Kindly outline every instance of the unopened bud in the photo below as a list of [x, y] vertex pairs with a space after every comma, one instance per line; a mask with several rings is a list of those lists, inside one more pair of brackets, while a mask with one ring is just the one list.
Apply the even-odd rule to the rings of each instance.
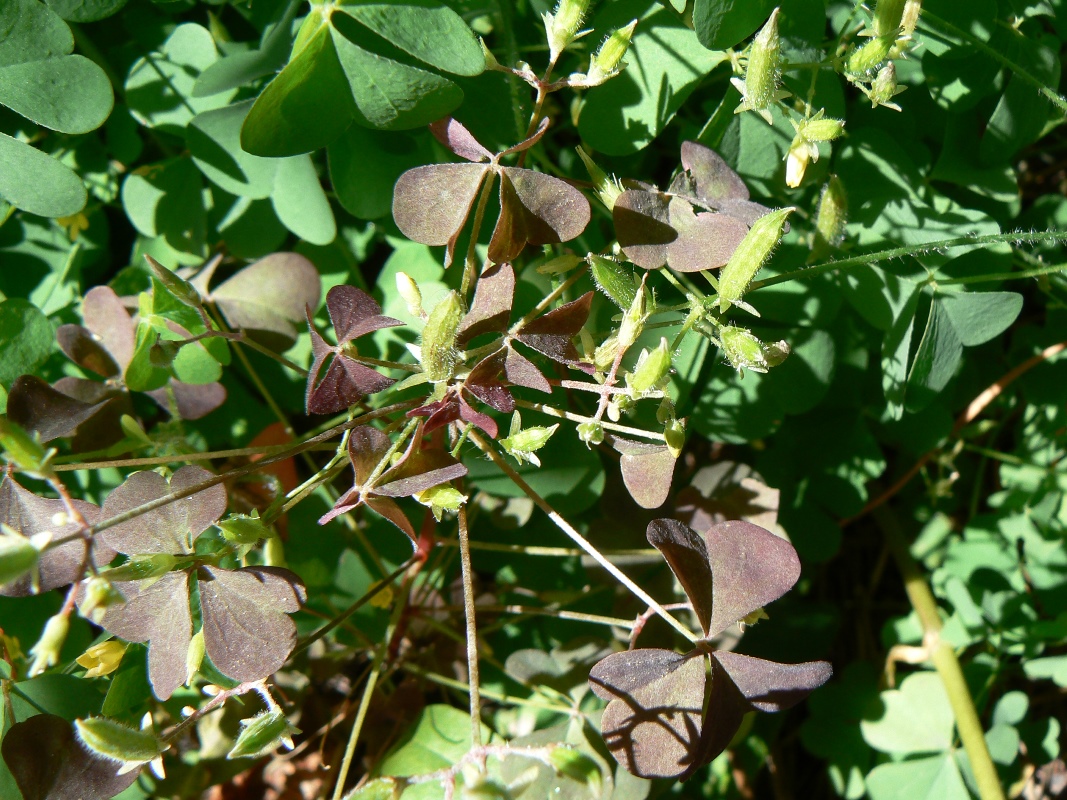
[[146, 255], [145, 259], [154, 278], [171, 294], [184, 303], [195, 307], [201, 305], [202, 301], [198, 292], [192, 285], [161, 264], [150, 256]]
[[413, 316], [421, 318], [425, 318], [425, 312], [422, 306], [422, 296], [418, 286], [412, 278], [403, 271], [397, 273], [395, 278], [397, 290], [401, 297], [406, 303], [409, 313]]
[[833, 140], [840, 136], [843, 132], [845, 124], [843, 120], [824, 117], [822, 109], [814, 116], [802, 121], [796, 126], [798, 134], [807, 140], [813, 142], [824, 142]]
[[745, 78], [745, 99], [749, 107], [755, 110], [764, 110], [776, 101], [780, 76], [780, 43], [778, 29], [779, 8], [776, 8], [764, 26], [754, 39], [750, 48]]
[[685, 443], [685, 426], [683, 421], [672, 418], [667, 420], [664, 426], [664, 433], [665, 443], [670, 453], [675, 459], [679, 458]]
[[47, 622], [40, 638], [30, 651], [30, 655], [34, 657], [29, 670], [29, 676], [33, 677], [58, 663], [61, 650], [66, 638], [69, 628], [69, 615], [58, 613], [50, 618]]
[[39, 557], [39, 551], [28, 539], [3, 525], [3, 532], [0, 536], [0, 586], [12, 582], [31, 570], [37, 565]]
[[862, 46], [852, 51], [846, 64], [846, 71], [851, 74], [859, 76], [864, 76], [876, 69], [886, 60], [895, 42], [895, 34], [891, 36], [879, 36], [870, 40]]
[[149, 350], [148, 357], [152, 366], [162, 369], [167, 369], [172, 365], [181, 348], [180, 344], [176, 342], [159, 339]]
[[616, 30], [607, 37], [591, 60], [587, 78], [591, 86], [599, 85], [615, 75], [626, 66], [622, 60], [630, 45], [631, 39], [638, 21], [634, 19], [625, 27]]
[[594, 186], [594, 190], [601, 201], [609, 210], [613, 210], [615, 202], [623, 190], [615, 178], [608, 176], [580, 146], [577, 151], [587, 170]]
[[719, 280], [719, 298], [720, 310], [724, 312], [733, 304], [741, 299], [753, 279], [779, 241], [788, 215], [795, 209], [791, 206], [771, 212], [756, 220], [721, 272]]
[[764, 357], [767, 363], [768, 368], [772, 368], [779, 365], [785, 361], [791, 353], [791, 347], [784, 339], [777, 342], [764, 345]]
[[670, 349], [666, 338], [661, 338], [659, 346], [652, 350], [643, 350], [633, 371], [627, 375], [627, 383], [632, 391], [639, 395], [649, 391], [661, 389], [669, 374], [671, 366], [671, 360]]
[[617, 336], [618, 342], [623, 349], [627, 349], [634, 344], [643, 330], [648, 314], [646, 308], [646, 291], [643, 284], [636, 293], [629, 307], [624, 313]]
[[500, 440], [501, 446], [520, 462], [527, 461], [540, 467], [539, 460], [535, 453], [546, 445], [559, 426], [555, 424], [549, 427], [537, 426], [525, 429], [516, 429], [513, 419], [513, 429], [507, 438]]
[[900, 37], [897, 42], [910, 39], [914, 33], [921, 11], [922, 0], [906, 0], [902, 14], [900, 24]]
[[300, 731], [290, 724], [284, 714], [279, 710], [267, 710], [249, 719], [241, 720], [242, 730], [227, 758], [232, 759], [246, 757], [260, 757], [282, 745], [292, 749], [293, 745], [291, 735]]
[[444, 511], [456, 511], [467, 501], [468, 497], [455, 488], [448, 484], [441, 484], [418, 492], [413, 496], [416, 501], [430, 508], [436, 520], [440, 522]]
[[593, 421], [578, 424], [576, 429], [580, 440], [588, 446], [601, 444], [604, 440], [604, 428], [599, 422]]
[[194, 678], [200, 669], [206, 650], [205, 638], [202, 629], [191, 637], [189, 646], [186, 655], [186, 683], [191, 684]]
[[550, 53], [550, 61], [554, 63], [565, 48], [581, 35], [579, 31], [591, 0], [560, 0], [554, 13], [543, 13], [543, 17]]
[[457, 331], [464, 315], [462, 300], [456, 291], [452, 291], [435, 306], [427, 321], [422, 334], [421, 363], [428, 379], [432, 382], [447, 381], [453, 377], [457, 360], [455, 346]]
[[886, 66], [881, 69], [872, 84], [869, 94], [873, 107], [881, 105], [899, 111], [900, 107], [891, 101], [893, 97], [903, 91], [902, 87], [898, 88], [896, 78], [896, 70], [893, 62], [889, 62]]
[[105, 609], [112, 605], [124, 602], [125, 598], [112, 584], [110, 580], [102, 576], [96, 576], [87, 581], [84, 598], [80, 604], [81, 614], [87, 618], [97, 621]]
[[485, 61], [485, 70], [497, 70], [501, 69], [501, 66], [495, 56], [494, 56], [481, 37], [479, 37], [479, 41]]

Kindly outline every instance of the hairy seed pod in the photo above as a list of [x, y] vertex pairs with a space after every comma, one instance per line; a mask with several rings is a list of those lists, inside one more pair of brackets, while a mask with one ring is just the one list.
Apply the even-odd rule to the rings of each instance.
[[740, 300], [757, 273], [778, 243], [787, 217], [795, 210], [792, 206], [768, 213], [756, 220], [721, 272], [719, 280], [719, 300], [720, 310], [724, 312], [734, 303]]
[[775, 8], [767, 22], [754, 39], [750, 48], [745, 78], [745, 98], [751, 108], [759, 110], [768, 108], [776, 100], [780, 75], [780, 43], [778, 31], [778, 21], [779, 9]]
[[453, 377], [456, 363], [455, 343], [458, 329], [464, 315], [462, 300], [456, 291], [452, 291], [437, 304], [427, 320], [422, 336], [422, 365], [428, 379], [432, 382], [447, 381]]

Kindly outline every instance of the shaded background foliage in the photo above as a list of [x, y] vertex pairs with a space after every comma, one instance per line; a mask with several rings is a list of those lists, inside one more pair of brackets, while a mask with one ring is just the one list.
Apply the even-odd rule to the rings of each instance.
[[[895, 59], [896, 80], [906, 91], [874, 107], [842, 59], [870, 15], [852, 3], [782, 0], [779, 15], [783, 86], [794, 120], [820, 109], [845, 123], [845, 136], [816, 144], [799, 186], [787, 187], [787, 156], [797, 133], [781, 106], [735, 115], [737, 57], [774, 9], [771, 3], [602, 1], [587, 20], [593, 32], [561, 57], [559, 76], [585, 69], [589, 54], [612, 31], [639, 19], [621, 76], [585, 91], [547, 96], [543, 111], [553, 121], [523, 165], [588, 189], [579, 143], [607, 173], [668, 188], [697, 141], [719, 153], [766, 208], [796, 207], [789, 230], [748, 298], [760, 318], [737, 318], [765, 342], [786, 340], [793, 353], [766, 374], [746, 370], [743, 379], [708, 337], [691, 335], [674, 351], [669, 389], [678, 419], [687, 419], [686, 447], [665, 509], [646, 511], [633, 503], [617, 465], [635, 454], [602, 446], [591, 450], [565, 425], [517, 473], [656, 598], [685, 601], [659, 555], [647, 548], [646, 525], [669, 512], [701, 533], [725, 518], [788, 533], [804, 568], [797, 589], [769, 608], [772, 621], [745, 630], [737, 652], [777, 662], [831, 660], [837, 674], [806, 705], [747, 720], [727, 753], [684, 785], [638, 779], [615, 767], [598, 735], [601, 704], [585, 690], [589, 668], [626, 637], [624, 621], [646, 610], [563, 538], [509, 477], [475, 452], [463, 451], [482, 642], [485, 740], [536, 746], [568, 741], [597, 766], [536, 765], [527, 795], [968, 797], [977, 791], [943, 686], [916, 647], [924, 632], [891, 559], [887, 538], [902, 536], [926, 575], [944, 621], [943, 636], [958, 650], [1000, 780], [1016, 796], [1055, 797], [1067, 687], [1066, 369], [1048, 349], [1067, 339], [1062, 248], [1053, 242], [922, 245], [965, 235], [1065, 228], [1064, 101], [1058, 97], [1066, 10], [1058, 0], [926, 0], [908, 57]], [[326, 375], [346, 357], [342, 348], [327, 368], [304, 332], [305, 304], [319, 332], [339, 325], [328, 291], [343, 284], [371, 294], [378, 314], [407, 326], [372, 325], [357, 344], [360, 356], [404, 360], [422, 322], [397, 287], [397, 274], [416, 280], [429, 311], [459, 285], [462, 262], [444, 270], [446, 242], [462, 256], [470, 233], [450, 228], [429, 247], [393, 212], [394, 185], [408, 171], [455, 159], [426, 126], [450, 114], [481, 144], [487, 159], [532, 135], [530, 87], [499, 71], [487, 71], [476, 33], [501, 63], [545, 63], [544, 3], [370, 3], [18, 0], [2, 7], [12, 32], [0, 43], [0, 404], [28, 395], [48, 419], [66, 416], [60, 459], [161, 457], [283, 443], [318, 433], [304, 377], [243, 344], [227, 347], [219, 338], [181, 347], [177, 355], [138, 340], [132, 319], [93, 310], [151, 289], [140, 316], [173, 343], [211, 328], [144, 260], [151, 255], [168, 270], [222, 259], [192, 281], [229, 328], [256, 330], [255, 342]], [[460, 764], [470, 746], [458, 554], [446, 524], [397, 623], [395, 587], [373, 595], [327, 637], [297, 651], [274, 679], [290, 719], [301, 730], [292, 759], [227, 758], [257, 706], [202, 716], [168, 755], [166, 779], [143, 771], [122, 797], [194, 796], [226, 783], [228, 792], [280, 796], [301, 779], [323, 796], [331, 783], [321, 764], [338, 765], [376, 646], [389, 642], [389, 666], [372, 697], [366, 723], [377, 735], [359, 748], [355, 775], [410, 776]], [[107, 675], [78, 660], [101, 630], [73, 616], [56, 669], [27, 678], [32, 647], [64, 599], [56, 592], [0, 599], [4, 732], [32, 724], [68, 766], [89, 758], [69, 722], [100, 714], [134, 726], [150, 710], [161, 727], [212, 701], [182, 685], [184, 661], [171, 659], [165, 681], [150, 656], [160, 630], [121, 633], [133, 642]], [[348, 488], [346, 472], [277, 519], [289, 570], [269, 585], [293, 608], [306, 591], [303, 611], [249, 624], [290, 644], [309, 635], [406, 562], [409, 540], [382, 516], [349, 514], [316, 525]], [[592, 222], [570, 243], [515, 257], [513, 322], [560, 284], [553, 256], [604, 252], [616, 237], [633, 260], [620, 225], [593, 201]], [[316, 452], [226, 482], [231, 510], [251, 518], [327, 462]], [[223, 562], [167, 572], [169, 582], [182, 581], [190, 634], [206, 629], [227, 582], [259, 563]], [[821, 192], [835, 174], [848, 198], [848, 223], [840, 250], [816, 244]], [[70, 491], [85, 501], [112, 508], [131, 466], [71, 471]], [[209, 659], [194, 686], [235, 687], [223, 637], [202, 636]], [[775, 280], [810, 263], [909, 246], [895, 258]], [[204, 521], [183, 554], [218, 554], [236, 540]], [[609, 290], [588, 299], [589, 325], [599, 338], [619, 312]], [[16, 796], [16, 737], [4, 737], [0, 796]], [[975, 419], [967, 405], [1015, 369], [1030, 364]], [[26, 511], [24, 534], [48, 527], [58, 509]], [[668, 627], [652, 621], [643, 646], [674, 647]], [[647, 282], [663, 303], [682, 301], [660, 271]], [[513, 783], [531, 764], [496, 763], [492, 779]], [[203, 460], [216, 473], [243, 467], [247, 454]], [[661, 431], [650, 403], [623, 422]], [[77, 407], [47, 387], [81, 385]], [[596, 402], [569, 396], [565, 408], [589, 416]], [[648, 329], [633, 350], [656, 347], [661, 331]], [[885, 490], [894, 498], [877, 515], [864, 512]], [[594, 287], [587, 279], [563, 293], [569, 303]], [[17, 492], [7, 480], [0, 508], [13, 509]], [[404, 796], [431, 796], [437, 786], [415, 785]], [[524, 407], [525, 425], [551, 424]], [[480, 407], [507, 432], [507, 416]]]

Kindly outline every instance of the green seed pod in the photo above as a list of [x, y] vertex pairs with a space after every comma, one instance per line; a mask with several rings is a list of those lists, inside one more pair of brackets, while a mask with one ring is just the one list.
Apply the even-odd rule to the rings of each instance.
[[876, 69], [886, 60], [895, 42], [895, 34], [891, 36], [880, 36], [872, 39], [862, 46], [852, 51], [846, 64], [846, 72], [859, 76], [864, 76]]
[[427, 320], [422, 336], [421, 360], [424, 371], [431, 382], [447, 381], [453, 377], [457, 359], [455, 348], [456, 335], [465, 312], [461, 298], [456, 291], [452, 291], [437, 304]]
[[779, 10], [777, 7], [754, 39], [750, 48], [745, 78], [745, 98], [749, 107], [755, 110], [764, 110], [776, 101], [780, 76], [780, 43], [778, 31], [778, 20]]
[[54, 451], [45, 449], [37, 439], [29, 434], [22, 428], [5, 417], [0, 417], [0, 447], [3, 451], [3, 457], [20, 471], [37, 476], [49, 476], [53, 473], [49, 462]]
[[233, 514], [217, 523], [224, 537], [229, 541], [241, 544], [252, 544], [260, 540], [270, 538], [274, 535], [272, 530], [258, 517], [258, 512], [254, 512], [252, 516], [240, 514]]
[[718, 331], [718, 335], [724, 355], [729, 363], [741, 373], [745, 369], [749, 369], [755, 372], [766, 372], [768, 367], [764, 352], [763, 343], [747, 329], [734, 326], [724, 326]]
[[824, 188], [821, 195], [816, 218], [816, 228], [812, 246], [812, 258], [820, 258], [839, 245], [844, 238], [848, 207], [847, 195], [840, 179], [834, 174]]
[[648, 315], [646, 308], [647, 293], [643, 284], [635, 293], [634, 298], [629, 307], [624, 313], [617, 336], [618, 342], [623, 349], [627, 349], [634, 344], [641, 333]]
[[525, 460], [540, 467], [540, 463], [535, 453], [546, 445], [558, 428], [558, 423], [548, 427], [537, 426], [521, 430], [513, 431], [507, 438], [500, 440], [501, 446], [521, 463]]
[[741, 299], [749, 285], [779, 241], [786, 219], [795, 208], [787, 207], [771, 212], [756, 220], [721, 272], [719, 280], [719, 297], [720, 311], [724, 312], [734, 303]]
[[874, 33], [876, 37], [891, 37], [895, 39], [900, 29], [902, 16], [906, 0], [878, 0], [874, 16]]
[[31, 570], [37, 565], [39, 558], [39, 551], [28, 539], [16, 533], [4, 525], [4, 532], [0, 537], [0, 586], [15, 580]]
[[633, 371], [627, 375], [627, 382], [632, 391], [639, 395], [652, 390], [660, 388], [669, 374], [671, 366], [671, 358], [670, 349], [666, 338], [661, 338], [659, 346], [652, 350], [643, 350]]
[[845, 124], [843, 120], [823, 117], [821, 109], [817, 115], [799, 123], [797, 130], [798, 134], [810, 142], [824, 142], [834, 140], [842, 134]]
[[616, 30], [605, 39], [591, 61], [587, 77], [589, 84], [593, 86], [601, 84], [615, 75], [626, 66], [622, 61], [629, 47], [633, 33], [638, 22], [635, 18], [627, 26]]
[[579, 31], [591, 0], [560, 0], [554, 13], [544, 13], [543, 16], [550, 53], [550, 61], [555, 62], [566, 47], [570, 45], [579, 35]]
[[149, 762], [161, 754], [167, 747], [150, 730], [137, 730], [105, 717], [91, 717], [74, 721], [77, 737], [88, 749], [106, 758], [117, 762], [138, 764]]
[[633, 272], [614, 260], [606, 258], [590, 253], [586, 259], [591, 268], [591, 272], [597, 287], [621, 309], [626, 310], [632, 306], [636, 298], [638, 287]]
[[903, 90], [897, 87], [895, 66], [892, 61], [880, 70], [872, 84], [869, 94], [873, 106], [880, 105], [900, 110], [899, 106], [892, 102], [892, 98]]
[[582, 148], [578, 147], [576, 149], [586, 168], [594, 185], [594, 190], [598, 197], [608, 210], [612, 210], [617, 199], [623, 190], [617, 180], [603, 171]]
[[153, 277], [171, 294], [184, 303], [196, 307], [202, 304], [201, 296], [192, 285], [161, 264], [150, 256], [146, 255], [145, 257]]
[[283, 744], [292, 748], [291, 735], [300, 731], [289, 723], [284, 714], [278, 710], [263, 711], [252, 718], [241, 721], [242, 730], [227, 758], [259, 757], [268, 753]]

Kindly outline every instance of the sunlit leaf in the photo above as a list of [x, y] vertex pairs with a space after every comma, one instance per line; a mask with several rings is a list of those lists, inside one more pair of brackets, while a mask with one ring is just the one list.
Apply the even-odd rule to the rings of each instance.
[[515, 336], [517, 340], [552, 359], [587, 372], [592, 373], [592, 365], [581, 362], [580, 355], [571, 340], [581, 330], [589, 316], [594, 293], [590, 291], [573, 301], [565, 304], [524, 325]]
[[464, 317], [457, 332], [457, 344], [461, 344], [478, 335], [489, 332], [503, 332], [509, 323], [514, 297], [516, 279], [514, 269], [510, 263], [493, 264], [479, 277], [469, 312]]
[[670, 491], [676, 459], [666, 446], [614, 437], [611, 442], [614, 449], [621, 454], [620, 467], [624, 482], [635, 502], [643, 508], [659, 508], [666, 500]]
[[713, 579], [705, 540], [690, 528], [673, 519], [666, 518], [652, 521], [647, 528], [646, 536], [649, 542], [661, 552], [674, 573], [691, 603], [706, 636], [712, 620], [713, 598], [712, 591]]

